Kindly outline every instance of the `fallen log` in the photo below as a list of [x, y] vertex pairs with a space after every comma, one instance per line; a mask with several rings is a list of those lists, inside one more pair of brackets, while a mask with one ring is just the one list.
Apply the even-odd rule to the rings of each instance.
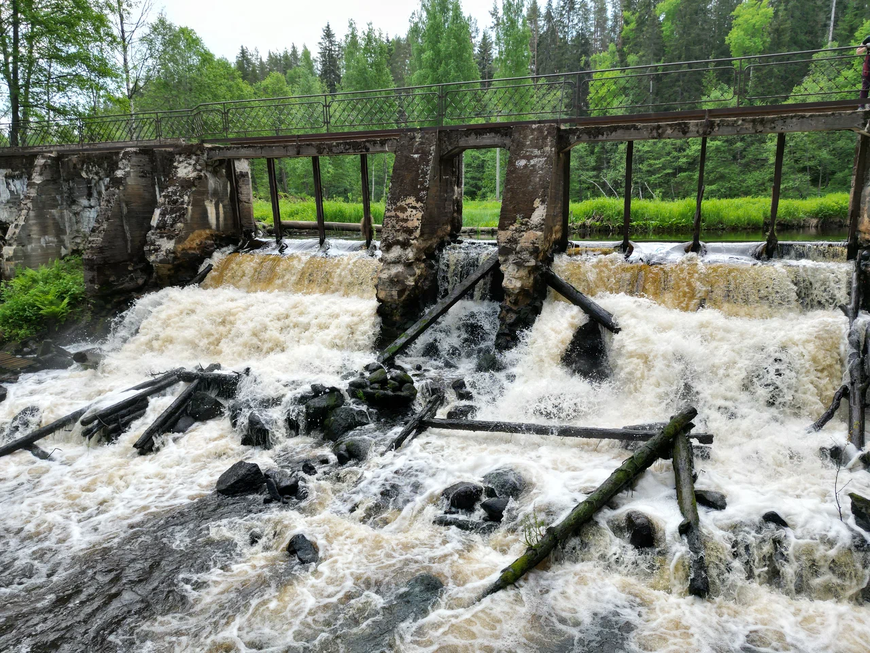
[[833, 417], [840, 406], [843, 397], [848, 397], [849, 391], [849, 385], [842, 385], [834, 395], [831, 403], [827, 410], [812, 424], [809, 430], [814, 431], [820, 431]]
[[697, 414], [696, 409], [689, 407], [672, 417], [663, 430], [648, 441], [612, 473], [610, 477], [573, 509], [566, 518], [554, 526], [548, 528], [545, 534], [521, 556], [501, 572], [498, 578], [482, 595], [481, 599], [516, 583], [519, 579], [545, 559], [557, 545], [561, 545], [578, 533], [581, 527], [591, 521], [597, 511], [608, 503], [613, 497], [632, 483], [638, 476], [658, 459], [662, 450], [669, 447], [677, 435], [690, 427], [690, 422]]
[[424, 421], [433, 415], [443, 402], [444, 396], [440, 394], [435, 394], [419, 413], [415, 417], [411, 419], [395, 439], [392, 441], [387, 450], [395, 450], [402, 446], [406, 440], [412, 440], [425, 428]]
[[[473, 420], [430, 418], [426, 417], [421, 424], [422, 428], [438, 428], [442, 429], [483, 432], [524, 434], [593, 439], [603, 439], [644, 442], [653, 439], [665, 425], [659, 425], [655, 430], [646, 425], [626, 428], [611, 428], [583, 427], [541, 424], [483, 421]], [[712, 444], [713, 434], [693, 434], [692, 438], [702, 444]]]
[[685, 521], [680, 525], [680, 533], [685, 536], [690, 552], [690, 567], [689, 594], [705, 599], [709, 592], [709, 583], [705, 555], [700, 535], [699, 519], [694, 488], [693, 475], [694, 471], [692, 446], [685, 432], [681, 431], [674, 437], [672, 462], [674, 471], [678, 505]]
[[139, 403], [142, 399], [161, 391], [178, 383], [179, 381], [178, 375], [181, 370], [173, 370], [157, 378], [124, 391], [141, 390], [136, 394], [131, 396], [113, 405], [85, 417], [81, 421], [82, 426], [86, 426], [98, 420], [104, 421], [113, 414]]
[[34, 443], [23, 448], [31, 453], [35, 457], [41, 460], [49, 460], [52, 454], [44, 450]]
[[196, 274], [190, 281], [185, 284], [185, 287], [193, 286], [197, 286], [201, 284], [212, 270], [214, 265], [208, 264], [204, 269]]
[[[362, 223], [349, 223], [330, 221], [325, 221], [323, 224], [326, 231], [336, 231], [355, 232], [360, 233], [362, 230]], [[281, 221], [281, 228], [287, 230], [318, 230], [318, 223], [314, 221]], [[382, 225], [372, 223], [371, 227], [373, 231], [382, 229]]]
[[127, 430], [132, 423], [145, 415], [148, 409], [144, 408], [126, 416], [126, 417], [106, 426], [105, 430], [103, 432], [103, 437], [108, 441], [114, 441], [122, 433]]
[[498, 253], [493, 253], [472, 273], [456, 286], [452, 292], [434, 306], [408, 330], [402, 334], [390, 345], [382, 351], [378, 358], [378, 362], [383, 364], [389, 361], [414, 341], [439, 318], [443, 315], [475, 286], [484, 276], [493, 271], [498, 264]]
[[587, 313], [592, 320], [614, 333], [619, 333], [620, 329], [613, 317], [614, 316], [549, 269], [545, 269], [544, 276], [547, 284], [554, 290]]
[[[199, 380], [209, 387], [214, 389], [221, 396], [228, 398], [232, 398], [236, 394], [238, 386], [244, 375], [240, 373], [218, 373], [203, 371], [183, 371], [179, 373], [179, 378], [185, 382], [191, 382]], [[203, 389], [202, 385], [199, 389]]]
[[[26, 447], [68, 425], [76, 422], [92, 408], [92, 403], [65, 416], [29, 434], [0, 447], [0, 457], [4, 456]], [[169, 375], [164, 376], [144, 382], [138, 385], [123, 391], [127, 392], [155, 386], [164, 378]]]
[[867, 385], [864, 372], [864, 364], [863, 359], [866, 353], [867, 342], [861, 343], [861, 334], [860, 323], [856, 321], [851, 324], [847, 339], [848, 352], [847, 357], [849, 409], [849, 420], [848, 429], [850, 442], [859, 449], [863, 449], [865, 440], [865, 400], [867, 389]]
[[[196, 378], [189, 385], [173, 402], [145, 431], [133, 445], [141, 456], [153, 451], [154, 438], [168, 431], [180, 417], [195, 393], [203, 383], [202, 379]], [[205, 369], [206, 374], [220, 368], [220, 364], [214, 364]]]
[[148, 404], [148, 398], [144, 399], [132, 406], [112, 414], [85, 427], [82, 431], [82, 437], [90, 439], [99, 431], [109, 427], [121, 420], [132, 414], [146, 409]]

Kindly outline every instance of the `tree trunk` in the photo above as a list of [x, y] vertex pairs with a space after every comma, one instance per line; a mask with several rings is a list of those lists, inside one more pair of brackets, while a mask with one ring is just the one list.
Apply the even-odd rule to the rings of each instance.
[[16, 148], [19, 144], [20, 116], [20, 98], [19, 77], [20, 57], [19, 53], [20, 43], [20, 37], [19, 33], [20, 23], [19, 0], [11, 0], [12, 49], [12, 60], [11, 81], [9, 90], [10, 96], [11, 125], [10, 138], [10, 145]]
[[673, 461], [678, 505], [685, 520], [681, 526], [680, 533], [685, 535], [690, 552], [690, 570], [689, 591], [691, 595], [703, 598], [709, 594], [709, 584], [704, 550], [700, 535], [699, 520], [693, 482], [693, 455], [691, 445], [685, 432], [681, 431], [675, 437], [673, 447]]
[[481, 598], [488, 596], [515, 583], [523, 576], [545, 559], [557, 545], [561, 545], [578, 533], [581, 527], [592, 520], [596, 512], [606, 504], [660, 457], [662, 450], [670, 446], [676, 436], [689, 428], [691, 420], [697, 415], [696, 409], [690, 407], [675, 415], [661, 432], [646, 443], [611, 474], [609, 478], [573, 509], [569, 515], [558, 524], [547, 529], [546, 534], [520, 557], [503, 570], [496, 582], [488, 588]]

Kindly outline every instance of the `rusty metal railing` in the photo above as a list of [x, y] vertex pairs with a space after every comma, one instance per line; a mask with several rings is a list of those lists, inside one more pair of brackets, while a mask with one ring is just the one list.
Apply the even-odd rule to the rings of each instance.
[[126, 143], [145, 144], [178, 140], [199, 141], [338, 132], [594, 117], [704, 109], [859, 99], [862, 58], [851, 48], [832, 48], [749, 57], [668, 63], [515, 78], [329, 94], [209, 103], [188, 110], [143, 112], [132, 114], [71, 117], [48, 121], [21, 121], [15, 135], [10, 122], [0, 123], [0, 148]]

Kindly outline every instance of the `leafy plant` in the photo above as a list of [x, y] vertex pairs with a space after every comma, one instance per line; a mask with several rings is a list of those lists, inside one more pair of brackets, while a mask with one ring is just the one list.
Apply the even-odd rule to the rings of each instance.
[[534, 546], [546, 533], [547, 524], [539, 515], [535, 506], [533, 506], [531, 513], [524, 516], [520, 523], [523, 535], [523, 541], [529, 549]]
[[71, 317], [79, 314], [83, 307], [85, 295], [83, 268], [81, 258], [70, 257], [36, 269], [18, 268], [13, 279], [3, 282], [0, 288], [0, 328], [7, 339], [20, 339], [32, 336], [44, 329], [61, 324]]

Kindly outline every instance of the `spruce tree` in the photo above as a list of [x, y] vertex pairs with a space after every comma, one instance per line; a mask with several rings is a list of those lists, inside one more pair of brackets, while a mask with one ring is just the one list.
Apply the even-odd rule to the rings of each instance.
[[322, 32], [322, 36], [319, 45], [318, 61], [320, 78], [325, 90], [329, 93], [335, 93], [341, 82], [341, 50], [336, 36], [328, 22]]

